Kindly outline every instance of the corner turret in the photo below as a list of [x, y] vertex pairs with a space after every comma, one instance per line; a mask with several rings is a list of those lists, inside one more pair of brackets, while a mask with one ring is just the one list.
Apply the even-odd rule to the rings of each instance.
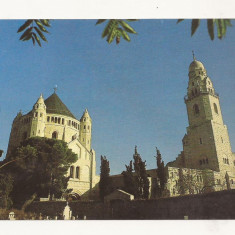
[[80, 140], [83, 145], [90, 151], [91, 149], [91, 140], [92, 124], [92, 120], [89, 114], [87, 109], [86, 108], [80, 120]]
[[42, 95], [42, 93], [35, 104], [34, 104], [32, 112], [32, 120], [31, 127], [30, 136], [37, 136], [44, 137], [45, 126], [46, 120], [46, 106], [44, 102], [44, 100]]

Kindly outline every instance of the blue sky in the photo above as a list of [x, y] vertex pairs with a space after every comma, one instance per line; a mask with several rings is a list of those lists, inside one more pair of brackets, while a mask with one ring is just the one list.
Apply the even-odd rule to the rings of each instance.
[[206, 27], [206, 22], [202, 21], [200, 27], [193, 37], [190, 36], [190, 21], [186, 21], [176, 24], [176, 20], [143, 20], [131, 23], [139, 35], [131, 35], [131, 43], [121, 40], [119, 46], [113, 43], [109, 45], [101, 36], [104, 25], [95, 26], [95, 20], [54, 20], [48, 36], [48, 43], [43, 43], [43, 48], [33, 47], [32, 42], [21, 42], [16, 32], [18, 28], [24, 21], [14, 20], [0, 20], [0, 53], [1, 57], [0, 70], [0, 148], [6, 152], [12, 122], [15, 116], [20, 109], [25, 113], [29, 111], [42, 92], [45, 98], [52, 94], [55, 83], [58, 87], [58, 95], [76, 117], [80, 119], [84, 109], [88, 108], [93, 121], [93, 140], [92, 145], [97, 154], [97, 173], [99, 173], [100, 155], [105, 155], [109, 159], [112, 174], [121, 173], [132, 158], [135, 144], [142, 157], [146, 161], [148, 170], [156, 167], [154, 156], [156, 146], [160, 149], [165, 163], [174, 160], [182, 149], [181, 140], [185, 133], [188, 125], [186, 109], [183, 98], [186, 93], [188, 78], [188, 67], [192, 60], [192, 50], [194, 50], [197, 59], [203, 62], [216, 90], [220, 95], [220, 100], [224, 121], [228, 127], [232, 148], [235, 152], [235, 109], [234, 105], [235, 99], [235, 47], [234, 43], [235, 35], [234, 27], [228, 29], [226, 37], [222, 40], [210, 41]]

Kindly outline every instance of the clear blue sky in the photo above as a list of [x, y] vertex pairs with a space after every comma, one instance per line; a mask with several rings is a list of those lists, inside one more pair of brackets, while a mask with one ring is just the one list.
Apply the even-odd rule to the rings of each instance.
[[143, 20], [131, 23], [139, 35], [131, 35], [131, 43], [122, 40], [119, 45], [114, 44], [108, 45], [101, 35], [104, 25], [95, 26], [95, 20], [58, 20], [52, 21], [51, 34], [47, 36], [49, 43], [43, 43], [43, 48], [33, 47], [32, 42], [21, 42], [16, 32], [23, 21], [10, 20], [6, 21], [0, 20], [0, 27], [0, 123], [0, 148], [6, 152], [11, 128], [12, 121], [21, 108], [25, 113], [31, 110], [33, 105], [42, 92], [45, 98], [53, 93], [53, 88], [57, 83], [58, 89], [58, 95], [79, 120], [85, 108], [87, 108], [93, 120], [93, 140], [92, 145], [97, 154], [97, 173], [99, 173], [100, 155], [106, 155], [109, 160], [112, 174], [121, 173], [132, 158], [135, 144], [143, 159], [147, 161], [147, 168], [151, 169], [156, 167], [154, 156], [155, 152], [155, 145], [159, 148], [166, 163], [175, 159], [182, 149], [181, 140], [185, 133], [188, 125], [186, 109], [183, 98], [186, 93], [188, 78], [188, 67], [192, 60], [192, 50], [194, 50], [197, 59], [203, 62], [216, 90], [220, 95], [220, 99], [224, 121], [228, 128], [232, 147], [235, 152], [235, 59], [235, 27], [229, 28], [225, 39], [211, 41], [206, 30], [206, 21], [201, 22], [201, 26], [191, 39], [190, 32], [190, 21], [186, 21], [176, 24], [176, 20]]

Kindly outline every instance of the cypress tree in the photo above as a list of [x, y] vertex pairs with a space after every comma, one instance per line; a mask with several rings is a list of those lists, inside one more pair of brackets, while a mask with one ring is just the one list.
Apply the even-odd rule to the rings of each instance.
[[164, 161], [162, 161], [162, 159], [160, 151], [156, 148], [157, 156], [156, 155], [157, 167], [157, 174], [160, 184], [160, 196], [163, 196], [164, 188], [165, 190], [166, 179], [165, 172]]
[[100, 172], [101, 170], [100, 177], [99, 187], [100, 191], [100, 198], [103, 202], [105, 196], [112, 192], [111, 184], [110, 171], [109, 162], [106, 158], [105, 156], [101, 156], [101, 163]]

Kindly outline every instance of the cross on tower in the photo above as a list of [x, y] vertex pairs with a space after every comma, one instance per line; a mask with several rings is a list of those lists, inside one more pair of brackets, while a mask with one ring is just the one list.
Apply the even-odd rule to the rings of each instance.
[[54, 89], [54, 93], [56, 93], [57, 89], [57, 85], [54, 85], [56, 86], [52, 89]]
[[192, 51], [193, 57], [194, 62], [196, 60], [195, 56], [194, 51]]

